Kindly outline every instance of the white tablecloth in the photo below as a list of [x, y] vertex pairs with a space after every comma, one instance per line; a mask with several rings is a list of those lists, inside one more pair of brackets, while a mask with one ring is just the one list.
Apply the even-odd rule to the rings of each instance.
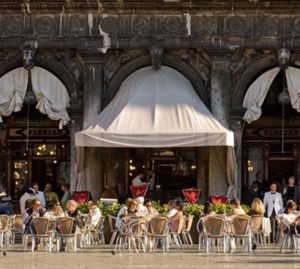
[[264, 216], [262, 224], [262, 231], [265, 236], [269, 236], [271, 232], [271, 225], [270, 220], [269, 218], [265, 218]]

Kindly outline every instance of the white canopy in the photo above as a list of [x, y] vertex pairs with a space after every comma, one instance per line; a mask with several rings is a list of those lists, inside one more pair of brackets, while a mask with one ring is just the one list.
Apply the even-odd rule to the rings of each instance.
[[195, 92], [189, 80], [179, 72], [163, 65], [159, 70], [155, 70], [150, 67], [140, 69], [129, 76], [122, 84], [117, 94], [107, 107], [96, 118], [91, 126], [75, 135], [75, 146], [88, 147], [149, 147], [153, 148], [170, 147], [232, 146], [234, 146], [234, 140], [233, 133], [222, 126], [214, 117], [206, 107]]
[[66, 109], [69, 105], [69, 96], [67, 90], [63, 84], [58, 78], [48, 71], [42, 68], [38, 67], [34, 67], [31, 71], [32, 88], [38, 102], [36, 108], [42, 113], [48, 115], [49, 118], [53, 120], [60, 120], [59, 126], [61, 130], [64, 124], [65, 126], [70, 119]]
[[[243, 107], [247, 109], [244, 115], [243, 119], [249, 123], [256, 120], [260, 118], [261, 114], [261, 107], [265, 99], [271, 85], [280, 70], [278, 67], [276, 67], [264, 73], [255, 80], [251, 85], [247, 91], [243, 103]], [[288, 91], [291, 99], [291, 104], [293, 108], [300, 112], [300, 68], [288, 67], [285, 71]]]
[[28, 71], [23, 68], [17, 68], [7, 73], [0, 78], [0, 122], [2, 122], [2, 116], [10, 116], [13, 112], [17, 112], [21, 110], [24, 98], [25, 97], [28, 83]]
[[[43, 68], [39, 67], [35, 67], [30, 70], [33, 91], [38, 101], [36, 108], [42, 113], [48, 115], [51, 119], [60, 121], [59, 127], [62, 128], [70, 119], [66, 109], [69, 105], [69, 95], [63, 83], [55, 76], [50, 72]], [[7, 73], [0, 78], [0, 123], [2, 120], [1, 115], [5, 116], [9, 116], [12, 112], [16, 112], [21, 110], [27, 90], [28, 80], [28, 71], [22, 67], [13, 70]]]

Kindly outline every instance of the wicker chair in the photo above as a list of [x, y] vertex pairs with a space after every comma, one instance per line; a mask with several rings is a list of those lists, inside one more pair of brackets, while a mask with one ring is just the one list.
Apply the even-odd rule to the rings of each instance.
[[49, 230], [49, 224], [50, 220], [48, 218], [40, 217], [35, 217], [37, 218], [33, 218], [33, 223], [35, 231], [36, 232], [32, 232], [32, 253], [35, 249], [35, 239], [41, 239], [45, 240], [48, 239], [49, 245], [49, 252], [53, 251], [52, 250], [52, 236], [50, 231]]
[[185, 244], [189, 244], [193, 245], [192, 236], [191, 238], [190, 231], [193, 224], [194, 216], [192, 215], [190, 215], [185, 218], [185, 225], [182, 231], [182, 236], [184, 245]]
[[116, 221], [116, 217], [114, 217], [110, 215], [108, 215], [108, 221], [109, 225], [112, 235], [110, 240], [109, 245], [113, 245], [113, 243], [114, 243], [118, 233], [118, 229], [115, 227]]
[[[101, 216], [96, 226], [97, 227], [89, 227], [87, 228], [88, 236], [88, 240], [89, 244], [94, 244], [95, 242], [96, 241], [99, 245], [100, 243], [105, 244], [104, 229], [104, 225], [105, 217], [103, 216]], [[99, 239], [100, 237], [100, 241]]]
[[169, 230], [168, 223], [168, 219], [163, 216], [159, 215], [154, 217], [149, 221], [147, 235], [150, 241], [150, 251], [154, 249], [156, 249], [159, 238], [161, 241], [162, 239], [163, 249], [166, 253], [169, 249], [169, 233], [168, 235]]
[[22, 239], [22, 245], [23, 243], [23, 234], [24, 230], [23, 217], [21, 214], [19, 214], [11, 217], [10, 222], [11, 230], [10, 228], [11, 238], [11, 244], [14, 244], [15, 242], [15, 236], [16, 234], [20, 234]]
[[75, 219], [70, 217], [64, 217], [62, 218], [58, 218], [57, 221], [57, 243], [56, 241], [57, 247], [57, 251], [59, 251], [60, 245], [60, 240], [63, 239], [68, 240], [72, 239], [73, 243], [73, 249], [76, 253], [77, 249], [77, 236], [76, 232], [73, 232], [73, 227]]
[[[138, 218], [140, 219], [133, 219], [133, 220], [129, 222], [129, 228], [127, 236], [128, 236], [129, 241], [129, 251], [131, 248], [131, 242], [136, 252], [138, 252], [141, 247], [144, 253], [145, 252], [146, 252], [145, 242], [146, 236], [145, 238], [146, 230], [146, 219], [142, 218]], [[138, 244], [138, 245], [136, 244], [137, 242]]]
[[280, 234], [281, 240], [280, 252], [283, 252], [284, 248], [290, 248], [293, 252], [295, 245], [295, 238], [293, 234], [291, 233], [291, 229], [289, 225], [284, 222], [283, 220], [278, 217], [276, 219], [278, 226], [278, 230]]
[[[238, 243], [242, 240], [243, 244], [245, 239], [247, 240], [248, 244], [248, 252], [252, 252], [252, 247], [251, 228], [251, 217], [250, 217], [246, 215], [238, 215], [233, 217], [231, 225], [231, 230], [229, 234], [230, 236], [231, 242], [230, 247], [231, 245], [231, 252], [234, 252], [235, 249], [236, 248], [232, 246], [233, 242], [237, 241]], [[242, 239], [238, 241], [237, 240], [237, 239]]]
[[177, 246], [177, 247], [181, 247], [179, 246], [182, 245], [182, 240], [181, 242], [180, 234], [181, 234], [184, 227], [185, 221], [185, 217], [183, 216], [184, 217], [177, 218], [169, 222], [169, 225], [173, 223], [176, 223], [178, 226], [176, 231], [171, 232], [169, 228], [170, 243], [172, 243], [172, 238]]
[[[201, 235], [199, 233], [199, 251], [201, 251], [201, 237], [203, 238], [205, 243], [206, 252], [209, 253], [210, 243], [211, 242], [216, 240], [218, 251], [220, 250], [220, 245], [222, 246], [223, 244], [223, 250], [225, 253], [226, 249], [226, 231], [225, 218], [224, 218], [217, 216], [206, 216], [202, 218], [201, 217], [199, 225], [202, 225], [202, 231], [200, 231]], [[220, 244], [220, 239], [224, 242]]]
[[[10, 218], [8, 215], [0, 215], [0, 245], [3, 252], [4, 246], [4, 242], [8, 243], [9, 226], [9, 222]], [[5, 237], [7, 238], [4, 238]]]
[[298, 225], [296, 221], [295, 226], [295, 233], [294, 237], [295, 245], [296, 252], [299, 253], [299, 247], [300, 239], [300, 235], [298, 231], [297, 227], [299, 227], [299, 223]]
[[255, 242], [259, 243], [259, 240], [262, 245], [263, 245], [264, 242], [263, 237], [262, 229], [263, 217], [262, 215], [253, 215], [251, 216], [252, 226], [252, 234], [255, 241]]

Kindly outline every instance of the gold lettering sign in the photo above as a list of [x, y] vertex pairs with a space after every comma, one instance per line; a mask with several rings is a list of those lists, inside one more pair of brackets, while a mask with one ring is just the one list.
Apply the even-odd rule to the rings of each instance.
[[50, 137], [62, 137], [68, 135], [68, 134], [67, 130], [63, 129], [61, 130], [57, 128], [43, 128], [31, 127], [33, 128], [25, 129], [21, 129], [13, 128], [9, 129], [9, 137], [13, 138], [14, 137], [26, 137], [28, 134], [31, 138]]
[[[266, 138], [274, 138], [281, 137], [282, 135], [282, 129], [278, 128], [264, 128], [266, 129], [262, 129], [259, 131], [259, 135]], [[284, 136], [287, 138], [296, 138], [300, 137], [300, 129], [289, 128], [285, 128], [287, 129], [284, 129]]]

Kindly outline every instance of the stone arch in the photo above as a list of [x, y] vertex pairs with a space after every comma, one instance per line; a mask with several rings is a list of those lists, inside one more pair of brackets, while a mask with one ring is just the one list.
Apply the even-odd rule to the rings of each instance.
[[[196, 92], [205, 105], [209, 107], [209, 100], [207, 91], [205, 86], [200, 76], [196, 70], [191, 66], [185, 62], [173, 56], [168, 55], [164, 55], [162, 62], [162, 64], [175, 69], [180, 72], [188, 79], [189, 79]], [[107, 88], [103, 105], [102, 109], [111, 101], [116, 94], [120, 87], [122, 82], [132, 73], [137, 70], [143, 67], [151, 65], [151, 60], [150, 55], [144, 55], [133, 60], [127, 63], [121, 67], [112, 79]]]
[[[35, 66], [41, 67], [54, 74], [64, 85], [69, 93], [70, 99], [71, 108], [77, 107], [81, 105], [76, 104], [79, 98], [80, 88], [79, 86], [70, 72], [63, 64], [63, 63], [54, 59], [41, 54], [41, 55], [37, 54], [36, 57]], [[12, 70], [23, 65], [22, 59], [21, 55], [17, 55], [17, 57], [10, 57], [4, 60], [3, 64], [0, 67], [0, 77]]]
[[244, 97], [245, 94], [252, 82], [260, 75], [268, 70], [278, 66], [277, 58], [276, 55], [269, 55], [269, 56], [254, 62], [247, 68], [246, 69], [240, 77], [240, 78], [237, 82], [233, 90], [231, 107], [236, 110], [240, 110], [242, 114], [243, 109], [242, 105]]

